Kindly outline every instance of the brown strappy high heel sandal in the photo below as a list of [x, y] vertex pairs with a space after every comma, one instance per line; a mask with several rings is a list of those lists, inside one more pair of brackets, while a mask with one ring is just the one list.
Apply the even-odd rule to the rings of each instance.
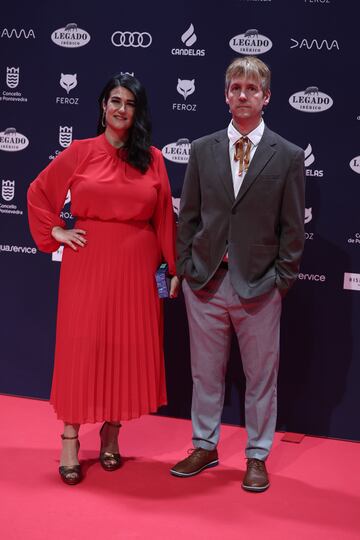
[[111, 422], [104, 422], [100, 430], [101, 446], [100, 451], [100, 455], [99, 457], [100, 463], [104, 470], [109, 471], [114, 471], [118, 469], [122, 464], [122, 460], [120, 454], [107, 451], [102, 451], [103, 443], [102, 434], [103, 430], [106, 425], [114, 427], [119, 429], [121, 426], [121, 424], [115, 424]]
[[[82, 479], [81, 465], [75, 465], [71, 466], [59, 466], [59, 473], [62, 479], [66, 484], [71, 485], [75, 485], [79, 483]], [[68, 437], [63, 434], [60, 437], [64, 440], [69, 440], [78, 439], [78, 435], [72, 437]], [[79, 451], [80, 445], [79, 440], [77, 440], [77, 447]]]

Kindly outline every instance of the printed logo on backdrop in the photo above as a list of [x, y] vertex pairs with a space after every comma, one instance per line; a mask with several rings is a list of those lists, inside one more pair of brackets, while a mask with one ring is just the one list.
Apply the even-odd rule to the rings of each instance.
[[330, 4], [331, 2], [331, 0], [304, 0], [304, 3], [307, 4], [313, 4], [319, 5]]
[[[6, 83], [7, 87], [13, 90], [17, 88], [19, 84], [20, 80], [20, 67], [9, 67], [9, 65], [6, 69]], [[7, 102], [27, 102], [28, 100], [26, 97], [22, 96], [22, 93], [18, 91], [11, 91], [3, 90], [0, 96], [0, 101]]]
[[350, 244], [360, 246], [360, 232], [356, 232], [353, 236], [348, 238], [347, 241]]
[[186, 48], [171, 48], [171, 55], [194, 56], [205, 56], [206, 52], [205, 49], [195, 49], [192, 47], [197, 41], [197, 35], [196, 35], [194, 26], [191, 22], [189, 26], [180, 37], [181, 41]]
[[18, 246], [14, 245], [0, 244], [0, 252], [11, 253], [23, 254], [30, 255], [34, 255], [37, 253], [37, 249], [35, 247], [31, 246]]
[[176, 198], [172, 197], [172, 200], [173, 210], [176, 216], [176, 218], [177, 220], [179, 216], [180, 206], [180, 198]]
[[13, 67], [7, 67], [6, 78], [6, 83], [9, 88], [13, 89], [17, 87], [19, 83], [19, 75], [20, 69], [18, 66], [17, 68]]
[[138, 48], [148, 48], [152, 43], [152, 37], [150, 33], [146, 32], [142, 32], [134, 31], [135, 32], [127, 31], [116, 31], [111, 35], [111, 40], [112, 44], [116, 47], [123, 47], [127, 48], [131, 47]]
[[351, 160], [349, 164], [351, 169], [355, 172], [355, 173], [360, 174], [360, 156], [356, 156]]
[[332, 107], [333, 103], [332, 98], [328, 95], [320, 91], [317, 86], [308, 86], [305, 90], [292, 94], [289, 99], [289, 102], [292, 107], [302, 112], [313, 113], [321, 112], [327, 110]]
[[330, 51], [333, 49], [340, 50], [339, 44], [337, 40], [330, 41], [325, 39], [321, 40], [314, 39], [308, 40], [304, 38], [300, 40], [297, 40], [291, 37], [291, 42], [290, 49], [296, 48], [310, 50], [319, 50]]
[[79, 105], [79, 97], [73, 96], [69, 97], [69, 93], [76, 87], [78, 83], [77, 78], [77, 73], [71, 74], [65, 74], [61, 73], [59, 83], [62, 88], [66, 91], [67, 95], [66, 97], [62, 96], [63, 97], [57, 96], [55, 99], [55, 103], [63, 105]]
[[72, 142], [73, 128], [72, 126], [59, 126], [59, 142], [60, 144], [63, 148], [67, 148], [71, 143]]
[[307, 177], [310, 176], [310, 177], [319, 178], [323, 177], [325, 171], [321, 170], [313, 169], [308, 168], [315, 162], [315, 156], [314, 156], [311, 144], [309, 143], [305, 150], [304, 151], [304, 158], [305, 156], [304, 162], [306, 169], [305, 168], [305, 173]]
[[[312, 207], [308, 208], [305, 208], [304, 223], [305, 225], [311, 222], [312, 220], [313, 215], [312, 214]], [[314, 233], [312, 232], [306, 231], [305, 234], [305, 240], [313, 240], [314, 238]]]
[[351, 290], [360, 291], [360, 274], [358, 273], [349, 273], [345, 272], [344, 275], [343, 288], [346, 290]]
[[21, 133], [17, 132], [16, 128], [10, 127], [1, 132], [0, 133], [0, 150], [11, 152], [14, 152], [23, 150], [29, 145], [29, 141], [27, 137]]
[[188, 163], [190, 155], [190, 151], [191, 145], [189, 139], [185, 138], [181, 138], [174, 142], [168, 144], [162, 148], [162, 153], [165, 158], [170, 161], [175, 163], [186, 164]]
[[4, 38], [13, 39], [11, 38], [20, 39], [35, 39], [35, 34], [33, 29], [18, 29], [14, 28], [10, 29], [4, 28], [0, 30], [0, 38]]
[[[183, 97], [185, 102], [187, 100], [188, 96], [192, 95], [195, 91], [195, 79], [190, 80], [186, 79], [178, 79], [177, 85], [176, 89], [179, 94]], [[196, 112], [197, 104], [194, 103], [190, 103], [172, 103], [172, 110]]]
[[61, 47], [70, 48], [76, 48], [84, 46], [89, 43], [91, 38], [89, 33], [78, 26], [77, 23], [68, 23], [65, 27], [55, 30], [51, 35], [51, 40], [57, 45]]
[[237, 35], [230, 39], [229, 44], [230, 46], [235, 52], [246, 55], [259, 55], [264, 53], [268, 51], [272, 48], [272, 42], [267, 36], [260, 34], [258, 30], [254, 28], [255, 29], [247, 29], [244, 33]]
[[52, 261], [56, 262], [60, 262], [62, 261], [62, 257], [64, 248], [64, 246], [60, 246], [57, 251], [53, 252], [52, 253]]
[[326, 275], [324, 274], [304, 273], [300, 272], [298, 275], [298, 279], [301, 281], [307, 281], [319, 283], [322, 283], [326, 281]]
[[71, 193], [69, 189], [68, 191], [64, 202], [64, 206], [61, 212], [60, 213], [60, 217], [65, 220], [73, 220], [74, 218], [70, 211], [70, 208], [66, 206], [71, 202]]
[[2, 179], [1, 182], [1, 196], [5, 203], [0, 202], [0, 214], [23, 215], [23, 211], [18, 208], [16, 204], [7, 204], [14, 200], [15, 194], [15, 181], [8, 180]]

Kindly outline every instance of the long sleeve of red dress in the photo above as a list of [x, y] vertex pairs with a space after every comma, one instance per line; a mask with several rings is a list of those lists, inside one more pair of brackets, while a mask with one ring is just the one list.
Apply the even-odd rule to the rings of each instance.
[[75, 140], [72, 145], [59, 154], [38, 176], [31, 184], [28, 190], [28, 215], [30, 230], [36, 244], [41, 251], [48, 252], [56, 251], [60, 245], [51, 235], [52, 228], [55, 226], [65, 227], [65, 223], [60, 217], [60, 212], [63, 206], [70, 183], [77, 164], [77, 145]]

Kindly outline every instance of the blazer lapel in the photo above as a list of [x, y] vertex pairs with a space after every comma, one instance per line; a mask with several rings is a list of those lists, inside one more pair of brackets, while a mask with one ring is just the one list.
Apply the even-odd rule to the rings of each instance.
[[213, 143], [212, 149], [218, 172], [221, 179], [226, 192], [230, 199], [230, 203], [234, 203], [235, 199], [233, 183], [232, 178], [232, 173], [230, 164], [229, 151], [229, 142], [227, 134], [227, 130], [224, 130], [215, 136]]
[[269, 161], [276, 152], [276, 139], [272, 131], [265, 127], [264, 133], [249, 167], [235, 201], [235, 205], [239, 202], [248, 190]]

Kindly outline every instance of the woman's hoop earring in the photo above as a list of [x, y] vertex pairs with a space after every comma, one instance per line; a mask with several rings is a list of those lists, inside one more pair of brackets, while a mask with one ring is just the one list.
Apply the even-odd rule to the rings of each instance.
[[101, 120], [102, 127], [106, 128], [104, 127], [106, 127], [105, 114], [105, 109], [103, 110], [102, 121]]

